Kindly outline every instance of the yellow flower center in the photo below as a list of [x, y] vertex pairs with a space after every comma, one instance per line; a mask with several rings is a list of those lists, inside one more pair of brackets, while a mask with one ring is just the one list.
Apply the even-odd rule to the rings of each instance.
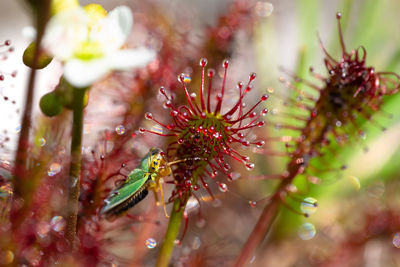
[[101, 58], [103, 55], [103, 53], [101, 45], [97, 42], [89, 41], [85, 41], [87, 42], [82, 42], [74, 54], [75, 57], [80, 59], [83, 60], [91, 60], [97, 58]]
[[[88, 35], [88, 39], [80, 44], [76, 50], [73, 56], [82, 60], [91, 60], [97, 58], [103, 57], [103, 48], [99, 42], [90, 40]], [[88, 33], [94, 28], [99, 26], [98, 22], [106, 16], [107, 12], [101, 5], [97, 4], [89, 4], [83, 7], [89, 19], [88, 26]]]
[[79, 3], [78, 0], [52, 0], [51, 3], [51, 14], [52, 16], [58, 13], [66, 10], [72, 8], [79, 7]]
[[98, 23], [99, 20], [103, 18], [107, 15], [107, 12], [101, 5], [97, 4], [89, 4], [85, 6], [84, 9], [89, 19], [89, 28], [91, 28]]

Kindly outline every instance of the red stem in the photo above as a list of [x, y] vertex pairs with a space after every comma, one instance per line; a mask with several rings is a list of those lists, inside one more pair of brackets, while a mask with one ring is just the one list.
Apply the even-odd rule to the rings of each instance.
[[267, 233], [276, 217], [278, 213], [278, 210], [280, 205], [280, 201], [278, 195], [275, 195], [264, 209], [262, 214], [252, 232], [244, 246], [240, 254], [235, 263], [234, 267], [240, 267], [244, 266], [249, 263], [249, 261], [253, 255], [255, 250], [258, 246], [263, 240], [265, 236], [265, 233]]

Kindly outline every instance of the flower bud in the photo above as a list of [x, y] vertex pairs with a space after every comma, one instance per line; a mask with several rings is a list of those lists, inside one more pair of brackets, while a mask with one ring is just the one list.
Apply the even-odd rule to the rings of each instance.
[[43, 50], [39, 48], [39, 53], [37, 62], [35, 66], [33, 66], [33, 63], [34, 55], [36, 47], [36, 43], [32, 42], [25, 50], [23, 56], [23, 61], [25, 65], [31, 68], [42, 69], [46, 67], [52, 60], [53, 58]]
[[45, 115], [51, 117], [56, 116], [61, 113], [61, 112], [63, 108], [60, 97], [59, 97], [55, 91], [48, 93], [43, 96], [42, 97], [39, 104], [42, 111]]

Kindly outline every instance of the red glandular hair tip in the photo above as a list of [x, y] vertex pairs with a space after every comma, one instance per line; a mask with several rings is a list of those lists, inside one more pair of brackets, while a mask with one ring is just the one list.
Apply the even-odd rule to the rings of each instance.
[[[185, 82], [187, 75], [183, 74], [177, 76], [184, 89], [188, 105], [174, 106], [172, 97], [167, 94], [165, 88], [161, 87], [160, 92], [166, 99], [165, 105], [170, 111], [173, 123], [167, 125], [162, 123], [155, 119], [150, 112], [145, 115], [146, 119], [151, 120], [163, 128], [167, 129], [170, 133], [166, 134], [142, 128], [138, 129], [141, 133], [148, 132], [162, 136], [172, 136], [177, 139], [169, 145], [167, 151], [168, 158], [189, 159], [202, 159], [204, 172], [213, 179], [218, 171], [227, 174], [229, 179], [232, 179], [233, 175], [227, 172], [230, 168], [229, 164], [225, 162], [224, 156], [228, 156], [244, 164], [249, 169], [253, 169], [255, 164], [249, 163], [248, 157], [241, 154], [231, 146], [237, 143], [246, 147], [252, 145], [259, 147], [264, 146], [264, 141], [250, 141], [245, 139], [250, 129], [263, 126], [265, 122], [259, 119], [268, 113], [268, 109], [264, 109], [257, 113], [256, 107], [268, 99], [268, 95], [263, 95], [255, 105], [245, 111], [245, 106], [244, 99], [246, 95], [252, 88], [252, 83], [256, 76], [256, 74], [252, 72], [246, 85], [240, 82], [237, 86], [239, 97], [236, 103], [230, 108], [223, 107], [224, 100], [227, 71], [229, 64], [228, 60], [224, 60], [222, 64], [224, 71], [222, 85], [219, 92], [214, 97], [212, 91], [212, 80], [215, 74], [215, 70], [209, 69], [207, 73], [208, 78], [207, 94], [205, 87], [205, 68], [207, 64], [207, 59], [202, 58], [199, 63], [202, 69], [199, 100], [195, 93], [190, 93]], [[197, 182], [184, 177], [179, 178], [179, 174], [174, 173], [175, 180], [184, 180], [183, 183], [190, 187], [192, 182]], [[204, 187], [208, 187], [203, 179], [205, 174], [201, 174], [200, 177]], [[216, 102], [215, 106], [210, 105], [212, 97], [216, 98]], [[210, 166], [211, 170], [207, 170], [204, 166]], [[183, 173], [181, 175], [188, 177], [191, 176]], [[191, 174], [194, 171], [192, 165]], [[194, 185], [195, 190], [199, 187]], [[229, 110], [224, 112], [221, 110]]]
[[[7, 40], [2, 43], [0, 43], [0, 63], [1, 61], [5, 61], [8, 59], [8, 55], [14, 51], [14, 49], [11, 45], [11, 41], [9, 40]], [[5, 75], [10, 76], [14, 78], [16, 77], [17, 73], [18, 72], [14, 71], [10, 73], [4, 72], [0, 69], [0, 81], [1, 81], [5, 80]]]

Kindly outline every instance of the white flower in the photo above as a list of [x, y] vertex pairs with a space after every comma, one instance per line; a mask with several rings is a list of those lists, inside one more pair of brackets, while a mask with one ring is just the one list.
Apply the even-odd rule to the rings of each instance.
[[120, 6], [107, 13], [100, 5], [92, 4], [83, 8], [79, 6], [63, 10], [52, 17], [47, 26], [43, 41], [43, 46], [46, 50], [64, 63], [64, 77], [71, 85], [81, 88], [89, 86], [101, 78], [112, 70], [123, 70], [136, 67], [144, 67], [155, 58], [155, 53], [151, 50], [145, 48], [131, 49], [121, 49], [127, 38], [130, 33], [133, 22], [133, 17], [130, 9], [125, 6]]

